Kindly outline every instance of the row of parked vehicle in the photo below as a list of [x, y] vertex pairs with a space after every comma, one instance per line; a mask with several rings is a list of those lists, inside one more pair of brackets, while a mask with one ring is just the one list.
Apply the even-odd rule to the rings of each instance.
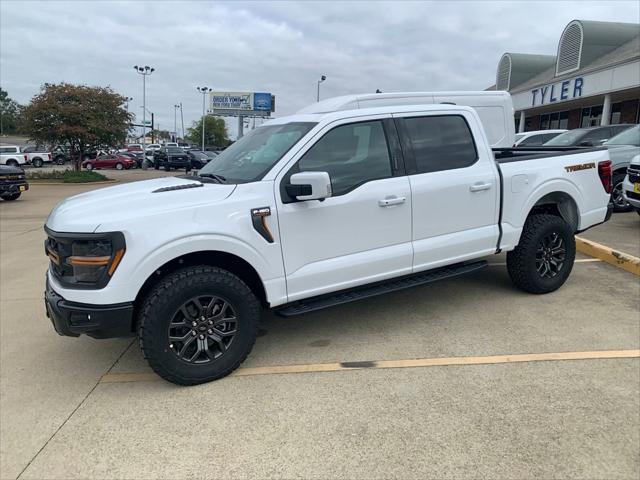
[[546, 147], [550, 148], [577, 147], [595, 147], [602, 146], [608, 148], [612, 162], [613, 182], [612, 200], [614, 204], [614, 210], [618, 212], [630, 211], [633, 207], [624, 195], [623, 185], [627, 169], [634, 158], [640, 154], [640, 125], [624, 124], [581, 128], [570, 130], [545, 130], [520, 133], [516, 135], [514, 147], [521, 148], [527, 148]]
[[83, 161], [82, 166], [88, 170], [109, 168], [124, 169], [150, 167], [157, 169], [163, 168], [168, 171], [174, 169], [197, 170], [203, 167], [218, 155], [218, 151], [208, 150], [202, 151], [189, 146], [180, 146], [176, 143], [168, 143], [163, 145], [153, 144], [147, 145], [143, 153], [141, 144], [130, 144], [118, 151], [109, 152], [101, 151]]

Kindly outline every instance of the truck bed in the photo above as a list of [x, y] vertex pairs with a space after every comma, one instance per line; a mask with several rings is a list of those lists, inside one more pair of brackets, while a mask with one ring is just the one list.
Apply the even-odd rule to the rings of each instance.
[[562, 156], [566, 155], [604, 150], [607, 150], [607, 147], [584, 147], [576, 146], [562, 147], [550, 146], [548, 147], [542, 146], [530, 147], [502, 148], [492, 148], [495, 159], [499, 164], [514, 162], [537, 159]]

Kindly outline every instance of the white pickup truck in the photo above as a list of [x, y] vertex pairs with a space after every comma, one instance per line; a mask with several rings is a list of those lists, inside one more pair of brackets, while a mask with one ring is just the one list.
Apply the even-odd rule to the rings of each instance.
[[29, 159], [27, 154], [21, 152], [20, 146], [8, 145], [0, 145], [0, 164], [15, 167], [19, 167], [27, 164]]
[[46, 252], [50, 259], [45, 296], [48, 314], [58, 334], [74, 336], [85, 334], [98, 338], [138, 334], [141, 349], [152, 368], [165, 379], [178, 384], [197, 384], [223, 377], [238, 367], [255, 343], [262, 308], [290, 316], [470, 272], [486, 266], [485, 257], [506, 250], [509, 275], [517, 287], [537, 295], [555, 291], [568, 279], [575, 257], [574, 234], [610, 218], [611, 164], [605, 148], [526, 151], [504, 148], [492, 150], [476, 110], [466, 106], [434, 104], [390, 106], [298, 114], [269, 121], [230, 146], [195, 176], [167, 177], [111, 187], [72, 197], [59, 204], [46, 220]]

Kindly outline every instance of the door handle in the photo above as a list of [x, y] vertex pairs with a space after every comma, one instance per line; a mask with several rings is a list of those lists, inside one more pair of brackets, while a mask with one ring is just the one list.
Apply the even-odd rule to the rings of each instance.
[[481, 191], [488, 190], [492, 187], [492, 183], [477, 183], [470, 186], [469, 189], [472, 192], [477, 192]]
[[394, 205], [398, 205], [406, 202], [406, 197], [389, 197], [378, 201], [378, 205], [381, 207], [386, 207]]

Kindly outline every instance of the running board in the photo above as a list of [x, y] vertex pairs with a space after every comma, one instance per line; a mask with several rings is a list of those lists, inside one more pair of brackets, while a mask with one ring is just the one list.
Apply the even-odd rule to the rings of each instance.
[[310, 298], [289, 304], [275, 310], [277, 314], [286, 317], [304, 314], [318, 310], [351, 302], [429, 283], [440, 280], [446, 279], [478, 270], [488, 265], [488, 261], [482, 261], [456, 264], [398, 278], [384, 281], [347, 290]]

